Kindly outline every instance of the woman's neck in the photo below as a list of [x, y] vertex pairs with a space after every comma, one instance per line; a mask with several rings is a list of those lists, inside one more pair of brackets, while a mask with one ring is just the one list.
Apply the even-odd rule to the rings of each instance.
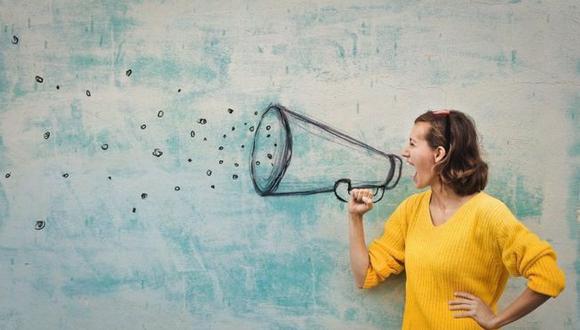
[[456, 193], [449, 186], [443, 185], [439, 180], [438, 182], [431, 184], [431, 200], [430, 204], [442, 210], [452, 210], [456, 209], [472, 197], [472, 195], [465, 196], [461, 196]]

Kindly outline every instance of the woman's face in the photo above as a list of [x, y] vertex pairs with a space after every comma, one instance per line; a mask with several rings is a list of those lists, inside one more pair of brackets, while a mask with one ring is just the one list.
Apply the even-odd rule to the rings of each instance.
[[423, 122], [418, 122], [412, 128], [408, 144], [403, 150], [402, 155], [407, 161], [407, 163], [414, 167], [416, 171], [412, 177], [416, 187], [420, 189], [433, 184], [437, 180], [439, 180], [434, 170], [434, 167], [438, 158], [438, 154], [437, 149], [432, 149], [429, 145], [425, 138], [431, 126], [429, 123]]

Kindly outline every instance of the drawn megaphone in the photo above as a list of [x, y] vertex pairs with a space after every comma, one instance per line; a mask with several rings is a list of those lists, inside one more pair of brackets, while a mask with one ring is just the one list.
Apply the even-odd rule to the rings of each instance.
[[328, 192], [334, 192], [337, 198], [344, 202], [348, 202], [350, 190], [357, 188], [374, 189], [374, 202], [379, 201], [387, 190], [395, 187], [401, 177], [402, 160], [399, 156], [382, 152], [372, 147], [322, 123], [278, 105], [270, 105], [261, 117], [255, 132], [250, 163], [251, 176], [256, 192], [262, 196], [304, 195]]

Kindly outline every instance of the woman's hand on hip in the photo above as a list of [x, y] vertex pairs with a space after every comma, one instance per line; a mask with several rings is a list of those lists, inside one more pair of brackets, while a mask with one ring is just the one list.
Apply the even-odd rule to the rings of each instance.
[[496, 316], [488, 305], [485, 303], [478, 297], [466, 292], [456, 292], [455, 295], [456, 299], [449, 301], [449, 309], [452, 311], [459, 311], [461, 312], [453, 314], [455, 318], [471, 318], [479, 324], [483, 329], [494, 329], [496, 326]]

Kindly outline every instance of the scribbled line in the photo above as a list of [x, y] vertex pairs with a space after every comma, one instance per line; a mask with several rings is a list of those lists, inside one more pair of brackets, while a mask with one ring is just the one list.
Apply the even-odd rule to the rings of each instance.
[[152, 154], [157, 157], [161, 157], [163, 154], [163, 153], [159, 148], [155, 148]]
[[126, 72], [126, 76], [128, 77], [131, 76], [132, 72], [131, 68], [130, 70], [129, 68]]
[[[270, 105], [262, 115], [254, 136], [250, 162], [250, 173], [255, 190], [261, 196], [307, 195], [320, 193], [333, 192], [340, 201], [347, 202], [348, 196], [339, 194], [344, 188], [348, 194], [354, 188], [375, 189], [375, 203], [384, 197], [384, 192], [395, 187], [401, 176], [402, 160], [398, 155], [384, 153], [325, 124], [298, 113], [291, 111], [280, 105]], [[373, 160], [379, 159], [381, 166], [385, 167], [384, 176], [379, 180], [358, 180], [353, 187], [352, 178], [337, 178], [325, 183], [315, 177], [314, 182], [299, 181], [286, 184], [284, 189], [279, 189], [292, 160], [294, 143], [292, 129], [293, 125], [297, 127], [308, 128], [307, 132], [315, 136], [322, 138], [331, 143], [344, 146], [346, 150], [353, 149], [364, 152], [373, 156]], [[272, 152], [266, 152], [271, 148], [271, 144], [262, 132], [272, 133], [268, 120], [274, 120], [278, 126], [279, 140], [280, 147]], [[271, 164], [271, 169], [267, 170], [259, 162], [264, 153]]]
[[37, 75], [36, 77], [35, 75], [35, 78], [36, 82], [41, 83], [43, 83], [44, 79], [43, 77]]
[[90, 90], [86, 90], [86, 91], [85, 93], [88, 98], [89, 96], [90, 98], [91, 94]]
[[45, 222], [41, 220], [37, 220], [39, 221], [36, 221], [34, 229], [37, 230], [42, 230], [45, 226]]
[[19, 40], [19, 38], [15, 35], [14, 34], [11, 42], [13, 42], [11, 43], [15, 45], [18, 44]]
[[44, 138], [45, 139], [49, 139], [51, 133], [48, 131], [46, 132], [45, 132], [43, 136]]

